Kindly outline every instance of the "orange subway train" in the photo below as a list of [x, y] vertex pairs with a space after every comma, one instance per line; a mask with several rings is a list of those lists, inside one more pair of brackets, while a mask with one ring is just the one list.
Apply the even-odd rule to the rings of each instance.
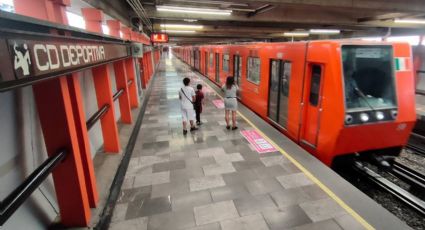
[[233, 76], [240, 87], [240, 101], [291, 139], [329, 166], [342, 156], [354, 155], [367, 156], [398, 155], [407, 141], [416, 121], [415, 108], [413, 64], [411, 49], [408, 43], [378, 42], [374, 43], [354, 40], [332, 40], [326, 41], [293, 42], [289, 43], [253, 43], [229, 45], [183, 46], [173, 48], [174, 54], [212, 81], [219, 85], [224, 83], [227, 76]]

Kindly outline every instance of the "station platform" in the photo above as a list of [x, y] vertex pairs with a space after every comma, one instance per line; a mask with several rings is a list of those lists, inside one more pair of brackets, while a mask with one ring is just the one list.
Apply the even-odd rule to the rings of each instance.
[[[223, 229], [348, 229], [410, 229], [405, 224], [354, 187], [240, 103], [237, 119], [239, 130], [226, 130], [223, 109], [217, 108], [213, 101], [222, 99], [218, 87], [174, 57], [162, 59], [155, 77], [152, 82], [145, 111], [141, 111], [143, 118], [140, 131], [134, 143], [128, 142], [134, 146], [118, 199], [115, 205], [109, 229]], [[201, 118], [203, 123], [197, 131], [183, 135], [178, 94], [183, 77], [190, 77], [192, 87], [199, 83], [204, 84], [205, 104]], [[277, 150], [265, 153], [258, 153], [242, 134], [243, 131], [255, 131]]]

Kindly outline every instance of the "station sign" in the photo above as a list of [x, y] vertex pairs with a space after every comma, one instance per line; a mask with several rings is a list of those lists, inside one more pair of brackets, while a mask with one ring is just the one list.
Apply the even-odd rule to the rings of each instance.
[[151, 36], [151, 41], [154, 43], [167, 43], [169, 40], [168, 34], [164, 33], [152, 33]]
[[12, 85], [26, 84], [43, 79], [70, 73], [78, 70], [124, 58], [131, 55], [129, 44], [117, 42], [109, 42], [53, 36], [54, 37], [42, 36], [13, 36], [11, 37], [7, 36], [0, 36], [0, 57], [2, 61], [0, 63], [0, 92], [14, 87]]

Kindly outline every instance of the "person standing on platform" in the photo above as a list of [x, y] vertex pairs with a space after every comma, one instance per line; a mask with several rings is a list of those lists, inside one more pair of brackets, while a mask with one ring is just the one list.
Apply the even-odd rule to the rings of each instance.
[[236, 130], [238, 128], [236, 125], [236, 116], [237, 106], [238, 108], [237, 96], [238, 86], [235, 84], [234, 77], [230, 76], [226, 78], [226, 83], [222, 88], [225, 94], [224, 102], [225, 106], [225, 114], [226, 128], [230, 130], [230, 124], [229, 120], [230, 112], [232, 115], [232, 130]]
[[183, 134], [186, 135], [187, 133], [187, 123], [189, 120], [191, 126], [190, 130], [191, 132], [197, 130], [197, 129], [194, 124], [195, 113], [194, 109], [195, 93], [194, 89], [190, 86], [189, 87], [190, 79], [186, 77], [183, 81], [184, 86], [180, 89], [179, 93], [179, 97], [181, 105], [182, 116], [183, 130]]
[[200, 115], [202, 112], [202, 107], [203, 103], [204, 95], [202, 91], [202, 85], [200, 84], [198, 84], [197, 87], [194, 106], [196, 114], [196, 123], [197, 125], [201, 125], [201, 122]]

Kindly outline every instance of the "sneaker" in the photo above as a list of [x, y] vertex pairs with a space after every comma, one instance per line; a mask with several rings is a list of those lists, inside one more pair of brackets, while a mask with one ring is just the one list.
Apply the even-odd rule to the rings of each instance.
[[183, 135], [186, 135], [188, 131], [187, 130], [183, 130]]
[[196, 122], [196, 123], [198, 126], [202, 124], [202, 122]]
[[195, 127], [191, 127], [190, 130], [192, 132], [197, 130], [199, 129]]
[[235, 130], [239, 128], [236, 126], [231, 128], [233, 129], [231, 130]]

